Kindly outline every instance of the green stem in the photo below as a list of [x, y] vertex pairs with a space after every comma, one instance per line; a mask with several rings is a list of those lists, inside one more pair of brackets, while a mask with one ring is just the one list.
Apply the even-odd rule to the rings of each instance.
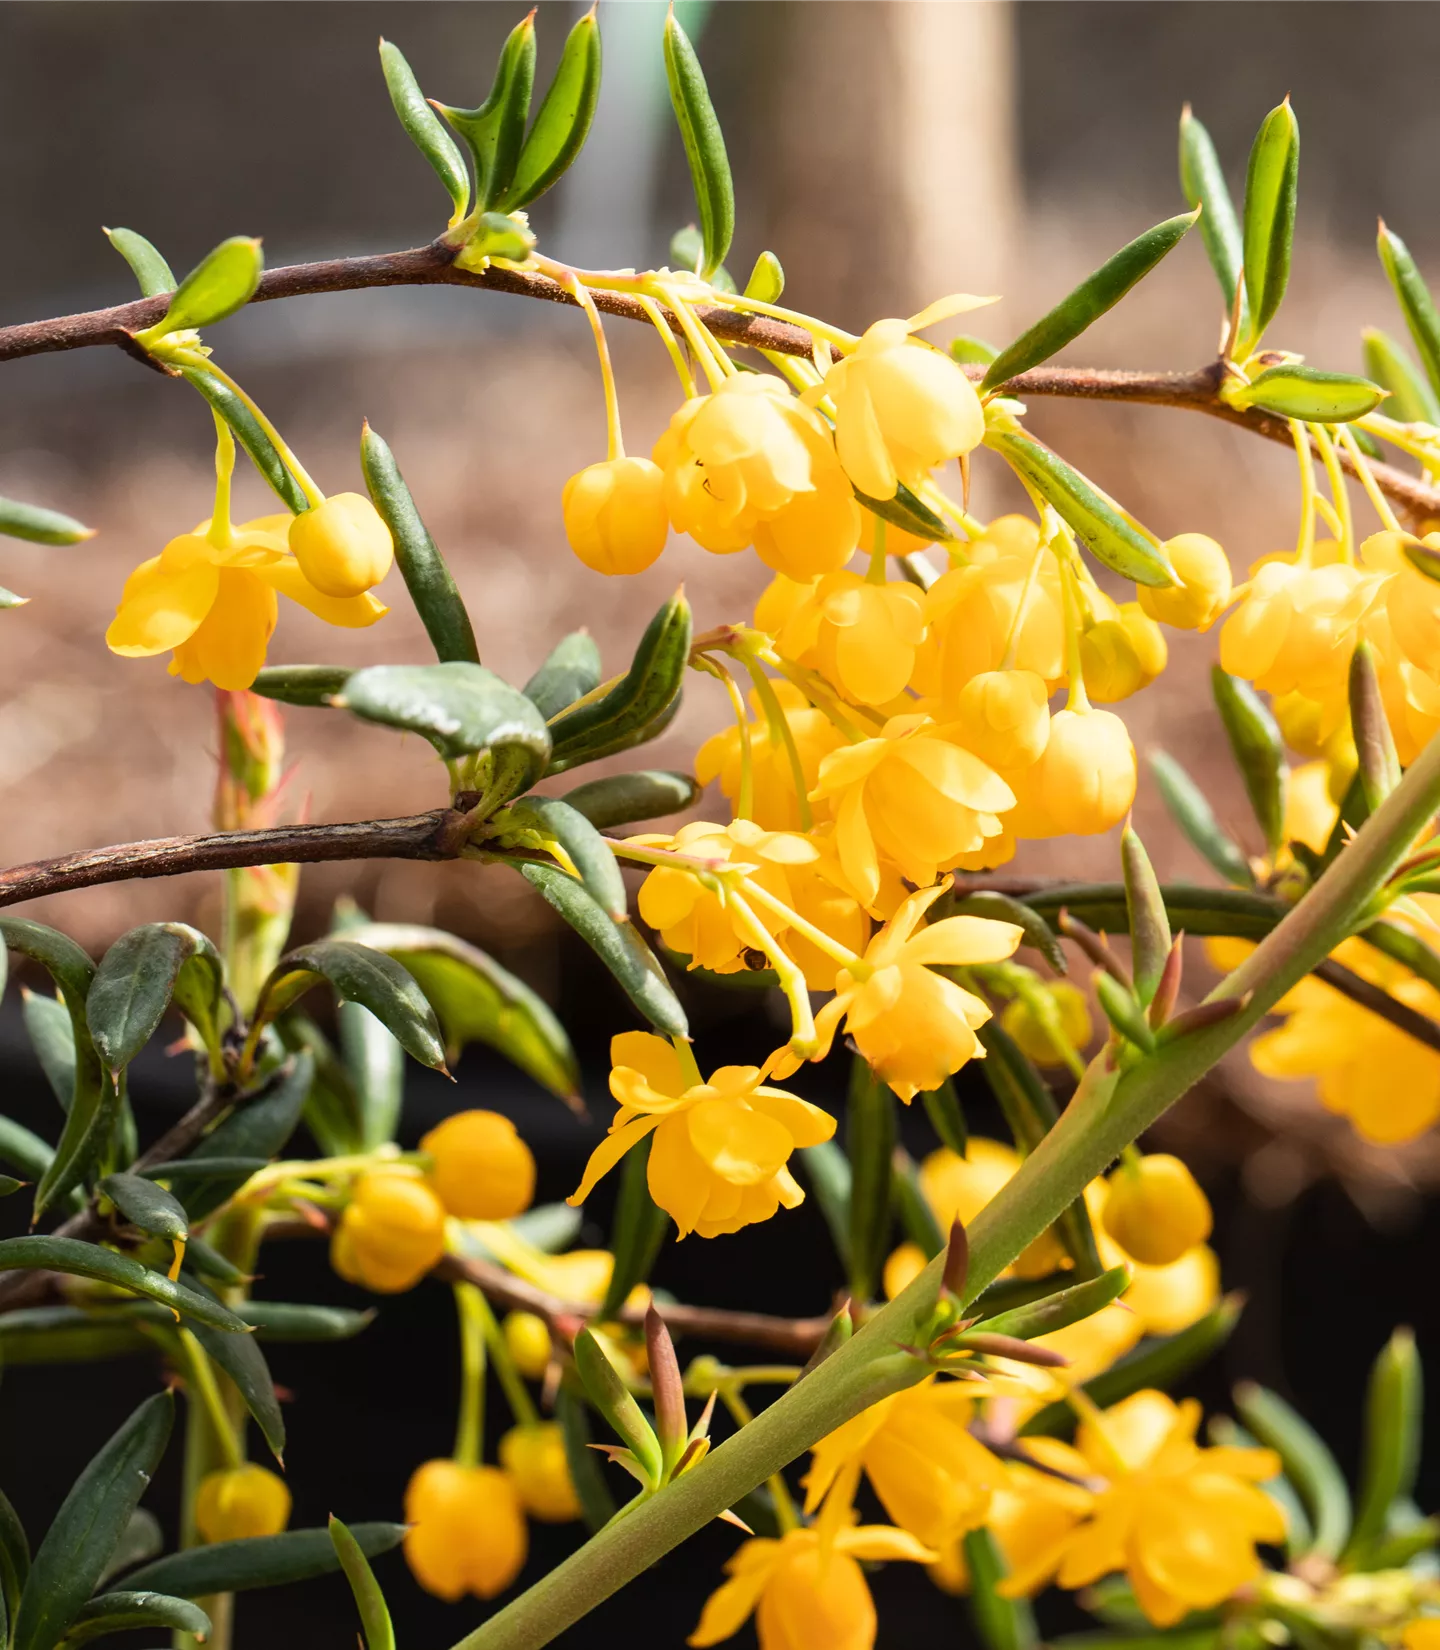
[[475, 1309], [481, 1323], [490, 1362], [499, 1380], [514, 1419], [520, 1426], [535, 1426], [540, 1419], [536, 1406], [515, 1365], [504, 1337], [483, 1292], [477, 1289], [474, 1293]]
[[[1086, 1184], [1206, 1072], [1296, 983], [1364, 920], [1371, 902], [1440, 804], [1440, 744], [1433, 740], [1312, 891], [1215, 993], [1219, 997], [1253, 992], [1245, 1008], [1218, 1024], [1170, 1043], [1120, 1076], [1094, 1062], [1062, 1118], [970, 1228], [968, 1296], [971, 1300], [1082, 1193]], [[497, 1615], [458, 1642], [455, 1650], [538, 1650], [732, 1504], [862, 1409], [913, 1383], [924, 1370], [894, 1347], [913, 1340], [937, 1300], [944, 1264], [942, 1255], [825, 1362], [682, 1477], [600, 1534]]]
[[461, 1466], [472, 1467], [479, 1464], [483, 1455], [484, 1397], [486, 1358], [483, 1296], [476, 1286], [463, 1282], [453, 1285], [460, 1336], [462, 1377], [460, 1404], [453, 1459]]

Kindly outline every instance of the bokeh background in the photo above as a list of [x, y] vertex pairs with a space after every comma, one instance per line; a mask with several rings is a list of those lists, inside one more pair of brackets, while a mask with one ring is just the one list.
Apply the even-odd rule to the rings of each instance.
[[[1182, 206], [1175, 174], [1175, 121], [1187, 100], [1210, 128], [1237, 190], [1257, 122], [1288, 91], [1304, 133], [1298, 259], [1276, 338], [1332, 369], [1358, 368], [1361, 324], [1397, 325], [1372, 245], [1379, 212], [1432, 269], [1439, 258], [1440, 114], [1432, 96], [1440, 7], [1386, 3], [723, 0], [688, 8], [730, 147], [740, 212], [733, 268], [775, 249], [795, 305], [857, 329], [956, 289], [1004, 295], [972, 324], [1003, 343], [1124, 240]], [[375, 61], [377, 34], [401, 44], [428, 93], [459, 104], [482, 99], [500, 42], [524, 8], [475, 0], [10, 1], [0, 9], [0, 323], [123, 301], [134, 288], [99, 226], [138, 228], [183, 270], [226, 234], [262, 234], [270, 264], [421, 244], [443, 224], [444, 196], [395, 123]], [[619, 669], [650, 612], [682, 578], [702, 624], [743, 616], [761, 587], [757, 564], [679, 543], [645, 576], [606, 582], [573, 561], [560, 530], [560, 485], [603, 447], [603, 402], [582, 318], [504, 295], [438, 289], [370, 292], [255, 306], [210, 337], [330, 491], [357, 487], [361, 418], [387, 436], [475, 614], [486, 663], [522, 682], [562, 632], [588, 624]], [[127, 570], [209, 512], [211, 421], [194, 394], [112, 351], [14, 361], [0, 371], [0, 491], [75, 512], [100, 533], [67, 551], [6, 543], [0, 580], [34, 599], [5, 618], [0, 674], [0, 862], [11, 864], [108, 841], [206, 828], [213, 747], [208, 695], [104, 651], [102, 635]], [[1216, 1403], [1241, 1372], [1286, 1391], [1353, 1462], [1363, 1370], [1395, 1320], [1417, 1321], [1423, 1351], [1435, 1349], [1436, 1146], [1365, 1149], [1299, 1085], [1268, 1086], [1233, 1059], [1156, 1132], [1194, 1163], [1216, 1202], [1225, 1283], [1251, 1296], [1239, 1334], [1195, 1388]], [[448, 1299], [436, 1288], [390, 1303], [366, 1338], [341, 1349], [277, 1349], [277, 1377], [291, 1389], [296, 1522], [396, 1516], [408, 1471], [449, 1445], [457, 1380]], [[1241, 568], [1294, 533], [1293, 459], [1222, 425], [1173, 411], [1055, 404], [1035, 407], [1033, 425], [1159, 533], [1211, 532]], [[534, 216], [545, 249], [582, 265], [656, 263], [693, 210], [660, 69], [661, 0], [601, 0], [606, 82], [588, 151]], [[601, 1123], [605, 1038], [627, 1020], [622, 999], [519, 879], [496, 867], [392, 865], [307, 869], [296, 932], [314, 936], [342, 891], [382, 918], [438, 922], [489, 948], [559, 1006], [580, 1047]], [[153, 1377], [137, 1364], [111, 1372], [13, 1370], [0, 1397], [0, 1481], [38, 1529], [83, 1459]], [[291, 716], [296, 795], [321, 820], [403, 813], [438, 804], [444, 779], [425, 748], [321, 712]], [[783, 1272], [768, 1229], [671, 1252], [659, 1280], [686, 1298], [813, 1313], [839, 1280], [811, 1210], [787, 1218]], [[1221, 325], [1217, 293], [1194, 240], [1068, 353], [1075, 363], [1173, 368], [1208, 360]], [[1173, 638], [1171, 671], [1125, 708], [1138, 745], [1179, 751], [1243, 837], [1249, 832], [1204, 686], [1214, 638]], [[510, 1110], [542, 1157], [542, 1196], [564, 1196], [595, 1135], [503, 1066], [472, 1050], [455, 1089], [417, 1080], [405, 1128], [413, 1136], [458, 1101]], [[602, 1646], [642, 1629], [658, 1644], [680, 1643], [734, 1541], [717, 1529], [673, 1557], [564, 1641]], [[158, 918], [214, 919], [214, 883], [192, 877], [67, 895], [29, 909], [98, 950], [126, 926]], [[329, 632], [293, 608], [282, 615], [273, 661], [423, 659], [423, 635], [402, 601], [371, 632]], [[239, 1642], [353, 1643], [343, 1591], [319, 1585], [244, 1602]], [[653, 338], [612, 323], [629, 446], [644, 452], [674, 408], [673, 377]], [[882, 1645], [968, 1641], [962, 1611], [897, 1565], [879, 1579]], [[767, 1005], [686, 989], [706, 1059], [738, 1060], [773, 1044]], [[382, 1569], [406, 1644], [450, 1642], [485, 1612], [427, 1601], [395, 1558]], [[0, 1011], [0, 1078], [7, 1111], [52, 1129], [12, 1004]], [[699, 682], [655, 759], [679, 766], [726, 714], [718, 690]], [[1026, 849], [1020, 868], [1065, 876], [1114, 873], [1114, 841]], [[317, 1249], [276, 1258], [275, 1295], [348, 1299]], [[186, 1103], [185, 1076], [157, 1054], [136, 1071], [138, 1101], [156, 1126]], [[1136, 816], [1164, 875], [1202, 875], [1143, 783]], [[542, 0], [538, 22], [543, 74], [578, 8]], [[982, 460], [975, 507], [994, 514], [1015, 500]], [[539, 1537], [528, 1578], [568, 1546], [565, 1531]], [[988, 1126], [981, 1085], [969, 1083], [975, 1128]], [[922, 1121], [907, 1118], [912, 1151], [930, 1149]], [[270, 509], [247, 478], [244, 513]]]

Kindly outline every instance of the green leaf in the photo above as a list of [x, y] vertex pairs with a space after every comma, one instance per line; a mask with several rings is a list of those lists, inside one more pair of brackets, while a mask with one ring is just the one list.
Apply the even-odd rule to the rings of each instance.
[[948, 353], [958, 365], [988, 367], [1000, 353], [996, 347], [974, 336], [962, 335], [951, 340], [948, 346]]
[[928, 1262], [946, 1247], [946, 1234], [942, 1233], [932, 1208], [920, 1184], [915, 1162], [903, 1148], [897, 1146], [892, 1156], [892, 1186], [896, 1212], [907, 1238], [921, 1249]]
[[892, 1223], [892, 1188], [893, 1157], [897, 1134], [896, 1099], [888, 1085], [876, 1076], [860, 1056], [853, 1057], [847, 1098], [845, 1151], [852, 1171], [849, 1204], [849, 1288], [852, 1300], [863, 1303], [876, 1298], [883, 1264], [889, 1248]]
[[981, 383], [981, 390], [991, 390], [1046, 360], [1070, 343], [1117, 303], [1175, 247], [1201, 215], [1197, 210], [1165, 220], [1127, 244], [1001, 353], [990, 364]]
[[258, 286], [264, 263], [258, 238], [239, 236], [222, 241], [186, 276], [172, 296], [166, 313], [158, 323], [134, 335], [136, 343], [147, 350], [172, 332], [205, 327], [233, 314], [249, 301]]
[[975, 1323], [972, 1327], [976, 1333], [1001, 1334], [1025, 1340], [1056, 1332], [1089, 1317], [1119, 1297], [1131, 1281], [1129, 1268], [1121, 1264], [1089, 1280]]
[[150, 1235], [171, 1241], [187, 1240], [189, 1230], [185, 1210], [175, 1197], [152, 1180], [136, 1174], [122, 1172], [109, 1175], [101, 1180], [99, 1188], [115, 1205], [127, 1222]]
[[665, 1036], [689, 1036], [685, 1014], [664, 976], [662, 967], [632, 923], [617, 924], [593, 899], [577, 879], [555, 867], [529, 862], [518, 867], [521, 873], [572, 928], [590, 945], [644, 1016]]
[[1236, 886], [1253, 888], [1254, 878], [1245, 855], [1220, 825], [1206, 797], [1179, 762], [1161, 749], [1149, 752], [1148, 760], [1163, 801], [1184, 836], [1217, 873]]
[[369, 1326], [376, 1316], [373, 1310], [359, 1310], [314, 1304], [252, 1300], [241, 1303], [239, 1315], [255, 1329], [255, 1338], [263, 1342], [287, 1342], [304, 1343], [335, 1342], [351, 1339]]
[[[1219, 282], [1228, 315], [1233, 307], [1243, 268], [1243, 246], [1240, 226], [1215, 148], [1206, 128], [1194, 116], [1188, 104], [1182, 110], [1179, 138], [1179, 163], [1181, 188], [1188, 205], [1202, 208], [1198, 226], [1210, 261]], [[1241, 325], [1242, 334], [1248, 322], [1248, 302], [1242, 294]]]
[[480, 211], [488, 211], [510, 188], [521, 152], [533, 89], [536, 51], [533, 12], [512, 30], [500, 55], [490, 93], [484, 103], [473, 111], [437, 104], [440, 113], [461, 136], [471, 151], [476, 177], [475, 204]]
[[[671, 268], [696, 274], [703, 266], [705, 259], [705, 244], [703, 234], [692, 222], [672, 235], [666, 260]], [[716, 291], [734, 293], [738, 290], [733, 277], [722, 262], [710, 273], [709, 282]]]
[[[326, 1529], [301, 1529], [275, 1535], [225, 1541], [174, 1553], [143, 1567], [126, 1578], [131, 1587], [159, 1591], [191, 1599], [292, 1583], [339, 1571], [340, 1561]], [[371, 1558], [399, 1546], [407, 1528], [402, 1524], [374, 1522], [351, 1526], [351, 1533], [364, 1554]]]
[[1260, 1442], [1278, 1452], [1285, 1475], [1297, 1489], [1315, 1528], [1310, 1551], [1320, 1557], [1336, 1560], [1345, 1547], [1351, 1529], [1351, 1504], [1348, 1488], [1333, 1455], [1313, 1428], [1277, 1394], [1250, 1381], [1235, 1388], [1234, 1399], [1242, 1420]]
[[1379, 328], [1362, 329], [1365, 375], [1389, 391], [1390, 398], [1386, 406], [1386, 415], [1403, 422], [1422, 422], [1440, 426], [1440, 400], [1400, 343]]
[[23, 1527], [9, 1499], [0, 1490], [0, 1601], [4, 1604], [7, 1623], [14, 1621], [20, 1597], [30, 1566], [30, 1547]]
[[135, 276], [143, 296], [151, 297], [175, 291], [177, 283], [169, 264], [149, 240], [137, 232], [122, 227], [103, 231], [114, 248], [123, 257]]
[[1211, 668], [1212, 686], [1218, 709], [1256, 819], [1262, 831], [1269, 854], [1273, 857], [1284, 843], [1284, 813], [1288, 771], [1281, 732], [1271, 712], [1248, 682], [1228, 675], [1218, 665]]
[[956, 535], [944, 521], [901, 483], [893, 497], [887, 500], [874, 499], [855, 488], [855, 498], [866, 510], [915, 537], [928, 542], [957, 543]]
[[1239, 387], [1232, 396], [1234, 406], [1252, 408], [1282, 417], [1314, 422], [1345, 423], [1361, 417], [1374, 410], [1384, 398], [1382, 387], [1354, 375], [1322, 371], [1299, 364], [1286, 364], [1265, 369], [1247, 386]]
[[1137, 833], [1127, 822], [1122, 834], [1121, 850], [1131, 944], [1131, 969], [1139, 1002], [1147, 1007], [1153, 999], [1171, 950], [1173, 942], [1161, 890], [1148, 855]]
[[50, 1270], [90, 1278], [149, 1297], [198, 1322], [231, 1332], [245, 1332], [246, 1324], [229, 1309], [131, 1258], [90, 1242], [59, 1236], [20, 1236], [0, 1241], [0, 1271], [22, 1269]]
[[554, 77], [523, 145], [512, 183], [494, 203], [498, 210], [509, 212], [523, 207], [549, 189], [570, 168], [586, 141], [598, 101], [601, 79], [601, 38], [593, 8], [572, 27]]
[[115, 1576], [158, 1555], [164, 1548], [164, 1536], [158, 1519], [144, 1507], [138, 1507], [132, 1512], [119, 1542], [99, 1583], [103, 1587]]
[[587, 1529], [593, 1534], [605, 1526], [615, 1515], [617, 1507], [605, 1480], [599, 1455], [592, 1449], [586, 1403], [563, 1382], [556, 1397], [556, 1416], [561, 1428], [567, 1465]]
[[744, 288], [744, 296], [762, 303], [777, 304], [784, 291], [785, 281], [783, 269], [779, 260], [773, 252], [766, 250], [760, 253]]
[[1434, 396], [1440, 399], [1440, 319], [1430, 292], [1406, 244], [1386, 226], [1382, 219], [1378, 230], [1377, 249], [1384, 270], [1391, 283]]
[[1098, 971], [1093, 980], [1093, 987], [1099, 1004], [1114, 1030], [1122, 1037], [1146, 1053], [1153, 1052], [1155, 1047], [1154, 1034], [1135, 995], [1111, 975]]
[[1150, 587], [1162, 588], [1175, 583], [1173, 570], [1159, 542], [1086, 478], [1044, 445], [1019, 431], [991, 431], [985, 442], [998, 452], [1022, 480], [1047, 500], [1096, 559], [1122, 577]]
[[1355, 1521], [1342, 1557], [1349, 1562], [1361, 1558], [1386, 1535], [1393, 1506], [1411, 1495], [1419, 1468], [1422, 1443], [1423, 1377], [1413, 1331], [1406, 1326], [1396, 1330], [1378, 1356], [1371, 1371], [1366, 1407], [1364, 1448]]
[[[229, 1116], [197, 1145], [186, 1162], [204, 1164], [210, 1171], [209, 1178], [183, 1181], [182, 1200], [192, 1221], [199, 1221], [234, 1194], [254, 1170], [243, 1165], [256, 1159], [268, 1160], [282, 1150], [297, 1126], [313, 1079], [314, 1063], [308, 1052], [301, 1051], [269, 1077], [259, 1093], [245, 1098]], [[166, 1177], [181, 1182], [172, 1169]]]
[[247, 1177], [266, 1164], [267, 1158], [256, 1156], [236, 1156], [216, 1157], [199, 1155], [185, 1159], [159, 1162], [145, 1167], [141, 1172], [143, 1178], [153, 1181], [160, 1180], [178, 1184], [210, 1178], [218, 1174], [243, 1174]]
[[191, 1328], [206, 1353], [232, 1381], [277, 1461], [282, 1463], [286, 1434], [285, 1422], [265, 1357], [254, 1334], [228, 1334], [198, 1323]]
[[[0, 1315], [0, 1356], [9, 1367], [104, 1361], [154, 1350], [152, 1342], [138, 1329], [140, 1320], [126, 1307], [109, 1307], [100, 1312], [65, 1306], [17, 1309]], [[164, 1320], [173, 1326], [173, 1315], [157, 1306], [154, 1311], [164, 1313]]]
[[699, 273], [706, 280], [723, 262], [733, 238], [735, 219], [733, 184], [724, 141], [711, 101], [699, 59], [671, 9], [666, 21], [664, 37], [664, 59], [671, 100], [684, 145], [700, 220], [704, 254]]
[[569, 634], [558, 643], [540, 668], [525, 685], [523, 691], [548, 722], [577, 701], [593, 692], [600, 685], [602, 665], [598, 648], [589, 631], [583, 629]]
[[[30, 1130], [8, 1118], [0, 1116], [0, 1160], [21, 1171], [28, 1183], [42, 1178], [53, 1162], [55, 1153], [52, 1146]], [[79, 1211], [84, 1201], [80, 1188], [76, 1187], [56, 1200], [59, 1205], [71, 1212]]]
[[0, 1198], [11, 1196], [24, 1188], [29, 1182], [4, 1174], [0, 1174]]
[[620, 869], [613, 852], [587, 818], [563, 800], [532, 795], [521, 799], [511, 806], [507, 817], [522, 829], [529, 829], [557, 844], [592, 897], [616, 922], [628, 921], [627, 895]]
[[182, 1277], [191, 1276], [229, 1287], [245, 1284], [251, 1280], [242, 1269], [207, 1243], [192, 1234], [185, 1247]]
[[445, 1071], [444, 1047], [438, 1023], [425, 995], [408, 971], [387, 954], [352, 940], [326, 939], [292, 950], [278, 962], [261, 989], [254, 1016], [254, 1025], [262, 1025], [287, 1010], [300, 996], [323, 981], [328, 982], [342, 1001], [358, 1002], [370, 1011], [420, 1064]]
[[481, 950], [446, 932], [418, 925], [371, 924], [351, 932], [364, 944], [391, 956], [412, 975], [431, 1004], [443, 1029], [447, 1059], [456, 1060], [468, 1042], [479, 1041], [505, 1056], [552, 1093], [569, 1100], [579, 1093], [579, 1065], [563, 1027], [541, 997]]
[[0, 534], [36, 543], [57, 546], [67, 546], [93, 537], [95, 532], [70, 516], [51, 510], [0, 497]]
[[202, 1640], [209, 1636], [212, 1624], [209, 1615], [195, 1603], [165, 1594], [127, 1590], [104, 1593], [93, 1598], [76, 1613], [63, 1641], [67, 1648], [97, 1637], [144, 1628], [157, 1627], [195, 1636]]
[[50, 1088], [62, 1109], [68, 1111], [73, 1099], [76, 1067], [74, 1033], [70, 1015], [64, 1003], [57, 998], [38, 994], [22, 988], [22, 1014], [26, 1031]]
[[480, 658], [471, 622], [452, 573], [421, 518], [389, 445], [365, 422], [361, 433], [361, 465], [370, 499], [391, 533], [397, 565], [439, 660], [443, 662], [467, 662], [479, 666]]
[[510, 795], [528, 789], [544, 771], [552, 743], [541, 715], [524, 695], [481, 666], [464, 660], [424, 666], [374, 666], [353, 673], [334, 702], [365, 720], [424, 735], [447, 761], [488, 749], [498, 758], [518, 759], [520, 774]]
[[952, 1080], [948, 1077], [939, 1089], [922, 1093], [921, 1098], [927, 1117], [943, 1145], [963, 1158], [966, 1154], [968, 1145], [968, 1129], [964, 1113]]
[[1239, 349], [1242, 355], [1254, 348], [1277, 312], [1289, 279], [1298, 185], [1299, 128], [1288, 98], [1263, 121], [1250, 153], [1243, 217], [1243, 256], [1245, 283], [1251, 311], [1249, 324], [1241, 334]]
[[173, 1397], [166, 1391], [144, 1401], [85, 1467], [68, 1493], [35, 1554], [20, 1600], [14, 1624], [13, 1650], [51, 1650], [88, 1601], [164, 1453], [173, 1422]]
[[812, 1192], [824, 1218], [837, 1255], [848, 1274], [850, 1266], [850, 1202], [852, 1186], [851, 1166], [844, 1150], [834, 1139], [799, 1149], [799, 1154]]
[[354, 673], [350, 668], [322, 665], [266, 666], [251, 685], [251, 691], [280, 702], [314, 708], [330, 708], [343, 693], [346, 684]]
[[329, 1533], [340, 1564], [350, 1585], [362, 1623], [366, 1650], [395, 1650], [395, 1636], [385, 1599], [362, 1548], [346, 1525], [332, 1514], [329, 1521]]
[[602, 1320], [617, 1313], [635, 1286], [647, 1282], [670, 1223], [670, 1216], [655, 1204], [648, 1189], [648, 1168], [653, 1136], [647, 1135], [625, 1155], [609, 1245], [615, 1261], [600, 1312]]
[[601, 830], [667, 816], [685, 810], [698, 799], [701, 787], [689, 774], [667, 770], [642, 770], [607, 777], [585, 783], [565, 793], [562, 800]]
[[630, 1450], [653, 1484], [658, 1484], [662, 1470], [661, 1446], [649, 1421], [605, 1352], [588, 1327], [580, 1330], [573, 1342], [575, 1367], [591, 1403]]
[[262, 478], [292, 513], [301, 514], [311, 506], [303, 490], [286, 465], [279, 452], [250, 409], [235, 391], [204, 369], [183, 366], [179, 373], [201, 395], [226, 423]]
[[86, 1017], [96, 1050], [113, 1077], [134, 1059], [158, 1027], [172, 998], [219, 1061], [219, 1012], [223, 998], [223, 964], [212, 942], [201, 932], [183, 923], [150, 923], [128, 931], [112, 944], [98, 967], [86, 999]]
[[[1039, 951], [1053, 970], [1063, 977], [1068, 971], [1068, 963], [1057, 937], [1047, 922], [1031, 907], [1019, 900], [991, 889], [949, 896], [942, 915], [968, 915], [1014, 924], [1022, 929], [1021, 945]], [[932, 920], [939, 920], [941, 912], [932, 913]]]
[[394, 110], [405, 132], [436, 173], [452, 201], [455, 220], [463, 217], [469, 205], [470, 183], [463, 157], [425, 97], [407, 61], [398, 48], [382, 37], [379, 44], [381, 66]]
[[405, 1071], [404, 1052], [397, 1040], [370, 1011], [357, 1003], [344, 1002], [337, 1011], [338, 1032], [346, 1066], [358, 1101], [362, 1120], [361, 1145], [363, 1150], [372, 1150], [394, 1140], [402, 1109]]
[[[1162, 887], [1171, 929], [1182, 929], [1191, 936], [1225, 935], [1258, 939], [1273, 930], [1287, 908], [1276, 898], [1247, 890], [1227, 889], [1173, 882]], [[1123, 929], [1127, 919], [1122, 883], [1075, 884], [1036, 890], [1026, 898], [1039, 913], [1057, 915], [1064, 908], [1096, 930], [1114, 932]]]
[[982, 1527], [967, 1532], [963, 1538], [963, 1551], [970, 1580], [967, 1596], [969, 1613], [985, 1650], [1035, 1650], [1039, 1640], [1029, 1599], [1012, 1600], [1003, 1596], [998, 1588], [1010, 1571], [990, 1530]]

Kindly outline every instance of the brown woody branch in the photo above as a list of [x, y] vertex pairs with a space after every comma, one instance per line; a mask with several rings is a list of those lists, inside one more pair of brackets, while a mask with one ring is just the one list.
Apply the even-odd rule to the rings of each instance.
[[[554, 303], [576, 305], [575, 296], [547, 276], [492, 268], [476, 275], [454, 267], [455, 249], [439, 241], [404, 251], [278, 267], [264, 272], [251, 302], [384, 287], [446, 284], [515, 294]], [[1016, 397], [1047, 396], [1179, 407], [1223, 419], [1272, 441], [1288, 444], [1292, 438], [1285, 420], [1231, 407], [1218, 397], [1223, 370], [1218, 362], [1192, 372], [1162, 373], [1046, 366], [1017, 376], [1002, 387]], [[133, 335], [163, 318], [169, 300], [163, 295], [89, 312], [0, 328], [0, 360], [93, 346], [114, 346], [136, 354]], [[810, 356], [814, 340], [805, 328], [715, 305], [697, 307], [698, 316], [715, 335], [730, 342], [791, 355]], [[1440, 515], [1440, 491], [1392, 466], [1376, 462], [1369, 467], [1381, 490], [1414, 516]], [[629, 295], [597, 288], [590, 293], [600, 311], [638, 321], [650, 320], [637, 300]], [[1341, 454], [1341, 463], [1354, 474], [1349, 454]]]

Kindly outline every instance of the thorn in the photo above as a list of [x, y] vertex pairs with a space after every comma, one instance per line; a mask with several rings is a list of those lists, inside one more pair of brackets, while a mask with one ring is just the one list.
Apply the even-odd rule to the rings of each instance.
[[748, 1536], [754, 1537], [755, 1531], [730, 1509], [725, 1509], [718, 1516], [719, 1520], [738, 1528]]

